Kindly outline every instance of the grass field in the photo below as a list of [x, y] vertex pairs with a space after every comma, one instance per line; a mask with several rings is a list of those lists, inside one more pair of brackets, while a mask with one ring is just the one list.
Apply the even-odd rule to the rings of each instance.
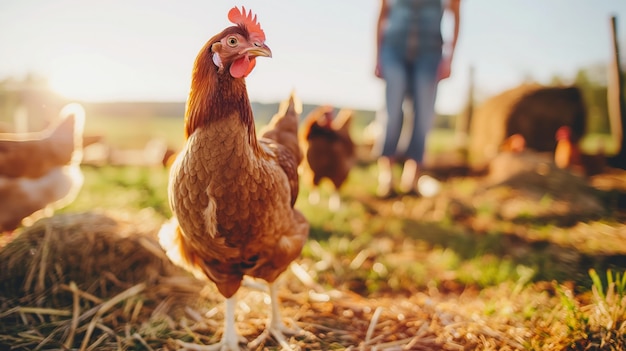
[[[315, 300], [288, 271], [283, 293], [286, 310], [311, 336], [292, 339], [292, 343], [301, 349], [366, 350], [427, 350], [446, 349], [471, 350], [620, 350], [626, 347], [626, 229], [623, 213], [608, 207], [600, 213], [577, 212], [573, 214], [553, 212], [563, 204], [556, 195], [546, 193], [540, 199], [531, 199], [511, 188], [484, 189], [479, 178], [458, 178], [444, 182], [441, 194], [432, 198], [402, 197], [383, 201], [373, 196], [376, 183], [376, 165], [366, 164], [355, 168], [342, 192], [342, 208], [332, 213], [325, 204], [331, 187], [323, 183], [321, 204], [308, 204], [308, 187], [303, 185], [297, 205], [311, 223], [310, 238], [298, 262], [313, 280], [317, 293], [331, 296], [330, 301]], [[197, 308], [202, 322], [192, 323], [190, 318], [163, 320], [155, 317], [160, 302], [146, 297], [138, 303], [139, 291], [123, 299], [119, 309], [128, 312], [103, 312], [100, 324], [93, 322], [102, 340], [85, 349], [169, 350], [175, 347], [174, 339], [208, 343], [221, 329], [221, 317], [207, 317], [221, 302], [210, 285], [208, 298], [206, 292], [196, 297], [205, 304]], [[167, 170], [159, 167], [83, 167], [85, 183], [77, 199], [58, 215], [88, 212], [102, 212], [136, 221], [160, 224], [170, 216], [167, 200]], [[68, 342], [67, 333], [57, 332], [58, 340], [46, 340], [46, 335], [71, 322], [71, 304], [29, 315], [28, 309], [45, 305], [0, 310], [0, 346], [19, 340], [23, 346], [16, 349], [53, 348], [57, 345], [82, 346], [79, 337]], [[87, 131], [102, 134], [119, 145], [136, 147], [155, 135], [176, 143], [180, 138], [181, 120], [164, 119], [154, 124], [146, 121], [111, 121], [95, 118], [87, 122]], [[263, 328], [264, 322], [254, 305], [263, 303], [252, 295], [243, 299], [249, 308], [244, 335], [253, 335]], [[439, 131], [429, 139], [431, 150], [444, 150], [451, 137], [449, 132]], [[83, 312], [98, 304], [99, 298], [81, 301]], [[515, 200], [515, 215], [504, 217], [502, 207], [510, 208]], [[88, 325], [85, 321], [75, 334], [84, 337]], [[5, 309], [17, 300], [0, 300]], [[332, 291], [340, 291], [343, 297], [334, 301]], [[258, 349], [278, 349], [277, 345], [267, 344]], [[51, 310], [66, 317], [50, 317]], [[140, 282], [126, 282], [124, 286], [131, 286]]]
[[106, 142], [120, 148], [143, 148], [146, 142], [153, 138], [159, 138], [164, 140], [170, 145], [175, 148], [179, 148], [182, 144], [183, 136], [183, 122], [182, 118], [169, 117], [153, 118], [133, 118], [131, 119], [119, 117], [99, 116], [88, 116], [85, 126], [85, 135], [100, 135], [104, 136]]
[[[625, 228], [620, 225], [621, 217], [612, 218], [610, 213], [585, 220], [578, 227], [575, 222], [560, 226], [557, 219], [548, 224], [543, 217], [521, 213], [523, 220], [515, 224], [496, 216], [497, 203], [484, 202], [478, 205], [476, 217], [485, 222], [482, 229], [456, 220], [452, 207], [455, 200], [437, 199], [408, 197], [389, 202], [381, 201], [374, 198], [376, 170], [374, 165], [367, 165], [355, 169], [345, 187], [343, 207], [336, 213], [330, 211], [324, 204], [312, 205], [307, 202], [308, 189], [304, 186], [296, 205], [312, 223], [310, 238], [330, 246], [337, 240], [346, 240], [351, 244], [344, 249], [354, 255], [368, 249], [376, 240], [390, 240], [394, 246], [407, 244], [415, 250], [421, 249], [424, 255], [441, 255], [435, 259], [443, 267], [419, 267], [423, 262], [388, 261], [395, 273], [404, 272], [413, 275], [396, 279], [407, 284], [389, 284], [383, 276], [379, 282], [368, 278], [366, 284], [379, 287], [361, 293], [402, 292], [422, 288], [448, 274], [426, 274], [429, 270], [444, 271], [454, 270], [459, 283], [480, 286], [496, 285], [505, 281], [514, 282], [531, 272], [533, 277], [572, 281], [582, 290], [588, 290], [590, 279], [585, 270], [576, 275], [563, 273], [571, 262], [560, 262], [555, 247], [528, 247], [540, 240], [563, 246], [577, 246], [577, 252], [590, 256], [607, 254], [605, 244], [617, 253], [626, 254], [626, 243], [620, 243], [621, 237], [617, 237], [612, 241], [600, 235], [608, 228]], [[131, 214], [147, 210], [152, 211], [156, 220], [163, 221], [171, 215], [167, 202], [167, 170], [159, 168], [127, 167], [85, 167], [83, 171], [86, 177], [83, 189], [72, 205], [60, 211], [68, 213], [96, 210], [120, 212]], [[474, 179], [459, 179], [447, 185], [456, 192], [472, 194], [479, 185]], [[322, 189], [322, 196], [328, 196], [331, 186], [325, 183]], [[600, 236], [599, 241], [592, 238], [580, 239], [591, 233]], [[544, 204], [535, 205], [549, 207], [555, 203], [544, 198]], [[606, 235], [623, 234], [618, 229]], [[591, 261], [587, 268], [596, 268]], [[457, 195], [457, 199], [463, 199], [465, 195]], [[423, 276], [414, 274], [422, 270]], [[524, 254], [514, 253], [520, 249]], [[578, 242], [569, 243], [570, 239]]]
[[[479, 210], [472, 221], [457, 221], [449, 206], [455, 202], [448, 199], [404, 198], [388, 202], [374, 199], [375, 166], [363, 166], [354, 170], [344, 191], [343, 206], [337, 213], [330, 212], [324, 204], [310, 205], [307, 200], [308, 188], [303, 189], [297, 205], [311, 222], [310, 239], [299, 262], [325, 291], [349, 291], [372, 301], [409, 301], [424, 294], [443, 304], [457, 305], [458, 313], [471, 313], [490, 329], [501, 330], [494, 335], [486, 334], [484, 342], [466, 340], [467, 334], [455, 341], [472, 349], [492, 345], [493, 349], [567, 350], [617, 350], [626, 345], [626, 282], [620, 262], [605, 264], [606, 257], [626, 257], [625, 229], [622, 218], [609, 215], [561, 226], [530, 218], [521, 224], [514, 224], [495, 216], [492, 203], [477, 204]], [[68, 213], [98, 210], [145, 218], [146, 214], [154, 220], [163, 222], [169, 215], [166, 199], [167, 171], [162, 169], [102, 167], [84, 169], [87, 181], [78, 199], [62, 212]], [[472, 194], [478, 185], [473, 179], [460, 179], [445, 185], [459, 194]], [[524, 342], [496, 342], [502, 332], [515, 334], [508, 327], [525, 332]], [[344, 349], [348, 344], [338, 343], [332, 349]], [[322, 199], [328, 195], [329, 186], [324, 185]]]

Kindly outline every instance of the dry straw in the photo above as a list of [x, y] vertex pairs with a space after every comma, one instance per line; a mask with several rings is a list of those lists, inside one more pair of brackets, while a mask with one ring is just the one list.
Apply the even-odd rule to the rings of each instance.
[[[0, 250], [0, 349], [29, 350], [173, 350], [178, 348], [178, 341], [208, 344], [218, 341], [222, 327], [222, 298], [210, 283], [198, 281], [169, 262], [154, 238], [159, 224], [141, 217], [131, 219], [93, 213], [59, 215], [42, 220], [23, 230], [7, 245]], [[572, 300], [573, 307], [561, 303], [553, 288], [538, 292], [534, 287], [518, 287], [503, 285], [478, 292], [470, 290], [454, 295], [441, 294], [435, 289], [409, 296], [365, 297], [340, 289], [334, 290], [316, 285], [314, 262], [303, 260], [283, 275], [280, 295], [286, 322], [300, 328], [303, 332], [287, 340], [293, 350], [557, 350], [593, 346], [583, 328], [576, 335], [564, 321], [576, 319], [572, 311], [586, 311]], [[266, 293], [243, 287], [237, 311], [237, 327], [247, 340], [252, 340], [264, 330], [269, 310]], [[266, 344], [255, 349], [278, 350], [277, 344]]]

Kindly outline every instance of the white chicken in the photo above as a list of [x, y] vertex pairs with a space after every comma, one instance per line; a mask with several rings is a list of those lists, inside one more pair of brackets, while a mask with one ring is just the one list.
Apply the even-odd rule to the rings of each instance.
[[85, 112], [81, 105], [73, 103], [67, 105], [61, 110], [59, 122], [54, 126], [41, 132], [31, 133], [0, 133], [0, 233], [13, 231], [21, 225], [25, 218], [33, 219], [52, 214], [54, 210], [66, 206], [74, 200], [83, 184], [84, 178], [80, 169]]

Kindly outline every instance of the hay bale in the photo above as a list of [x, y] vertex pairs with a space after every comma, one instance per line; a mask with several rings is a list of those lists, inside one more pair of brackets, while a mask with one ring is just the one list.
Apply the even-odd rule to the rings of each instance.
[[133, 220], [96, 213], [64, 214], [41, 220], [22, 230], [14, 240], [0, 249], [0, 349], [30, 350], [35, 349], [91, 350], [150, 349], [149, 343], [163, 345], [170, 336], [164, 331], [188, 310], [200, 305], [214, 305], [216, 293], [209, 292], [202, 298], [201, 290], [205, 285], [169, 262], [156, 239], [158, 225], [151, 210], [132, 214]]
[[556, 145], [555, 134], [557, 129], [562, 126], [570, 126], [574, 142], [578, 141], [585, 132], [586, 116], [586, 110], [581, 91], [576, 87], [546, 87], [536, 84], [523, 84], [489, 99], [477, 108], [472, 117], [470, 129], [469, 158], [473, 168], [484, 168], [498, 152], [500, 146], [505, 139], [514, 134], [520, 134], [525, 138], [527, 147], [540, 152], [553, 152]]
[[548, 152], [538, 152], [529, 150], [517, 153], [511, 152], [501, 152], [491, 161], [488, 174], [484, 181], [484, 187], [472, 201], [479, 201], [480, 198], [497, 203], [497, 213], [499, 218], [514, 222], [523, 222], [531, 220], [537, 223], [543, 222], [561, 225], [572, 225], [582, 220], [598, 218], [605, 214], [606, 210], [602, 194], [588, 183], [587, 179], [576, 175], [555, 165], [552, 154]]
[[65, 302], [58, 290], [59, 285], [75, 282], [82, 291], [101, 297], [112, 296], [129, 287], [140, 282], [153, 284], [161, 277], [181, 273], [166, 257], [155, 238], [156, 227], [148, 223], [133, 223], [96, 213], [83, 213], [81, 214], [64, 214], [41, 220], [26, 228], [12, 241], [0, 250], [0, 296], [5, 299], [19, 299], [23, 302], [35, 302], [40, 306], [62, 306]]

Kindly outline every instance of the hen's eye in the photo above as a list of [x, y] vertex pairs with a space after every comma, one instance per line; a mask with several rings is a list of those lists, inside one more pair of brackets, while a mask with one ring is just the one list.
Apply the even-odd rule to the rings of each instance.
[[236, 37], [232, 36], [227, 39], [227, 41], [228, 45], [232, 47], [236, 45], [237, 45], [238, 41]]

